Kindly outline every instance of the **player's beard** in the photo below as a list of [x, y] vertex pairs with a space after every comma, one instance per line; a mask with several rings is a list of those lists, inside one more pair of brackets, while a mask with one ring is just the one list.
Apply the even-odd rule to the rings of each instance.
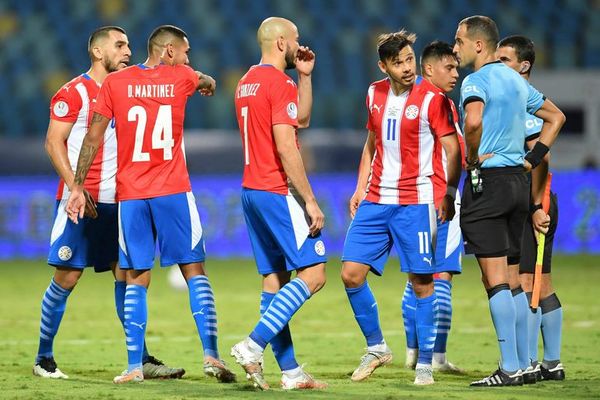
[[296, 67], [296, 54], [290, 49], [289, 44], [286, 49], [285, 59], [286, 63], [286, 70], [289, 69], [295, 69]]
[[119, 62], [115, 63], [108, 59], [104, 61], [104, 67], [108, 73], [111, 73], [117, 71], [118, 69]]

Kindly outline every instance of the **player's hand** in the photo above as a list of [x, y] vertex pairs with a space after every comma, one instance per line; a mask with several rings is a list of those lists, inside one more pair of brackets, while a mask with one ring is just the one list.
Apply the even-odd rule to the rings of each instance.
[[530, 172], [532, 170], [532, 166], [525, 158], [524, 160], [523, 166], [525, 171], [526, 172]]
[[199, 88], [198, 92], [199, 91], [201, 95], [206, 96], [212, 96], [216, 90], [216, 81], [211, 76], [204, 74], [203, 74], [200, 81]]
[[437, 211], [438, 219], [443, 223], [447, 221], [451, 221], [455, 215], [455, 208], [454, 199], [448, 194], [444, 196], [444, 197]]
[[311, 236], [316, 236], [324, 226], [324, 215], [318, 205], [316, 201], [313, 201], [306, 203], [306, 213], [308, 214], [310, 221], [309, 232]]
[[537, 209], [531, 216], [532, 220], [532, 224], [536, 232], [544, 234], [548, 233], [550, 222], [550, 216], [545, 213], [543, 209]]
[[349, 203], [349, 207], [350, 215], [352, 219], [354, 218], [357, 210], [361, 202], [364, 198], [366, 194], [367, 193], [363, 190], [357, 190], [352, 196]]
[[311, 74], [315, 64], [315, 53], [307, 47], [301, 45], [298, 50], [295, 62], [296, 62], [296, 69], [299, 74], [305, 75], [309, 75]]
[[90, 193], [86, 190], [84, 188], [83, 192], [86, 200], [84, 216], [89, 218], [96, 219], [98, 216], [97, 210], [97, 206], [93, 198]]
[[84, 216], [86, 205], [86, 198], [84, 192], [84, 190], [82, 186], [77, 185], [72, 187], [70, 196], [69, 197], [65, 208], [69, 218], [73, 223], [78, 224], [78, 218], [83, 218]]

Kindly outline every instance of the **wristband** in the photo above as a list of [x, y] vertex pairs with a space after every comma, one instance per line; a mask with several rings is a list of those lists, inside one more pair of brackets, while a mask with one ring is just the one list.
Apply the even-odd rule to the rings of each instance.
[[450, 196], [454, 200], [456, 197], [457, 189], [456, 187], [450, 186], [448, 184], [447, 188], [446, 195]]
[[527, 153], [524, 158], [530, 163], [533, 169], [539, 165], [543, 158], [549, 151], [549, 147], [539, 141], [537, 141], [532, 150]]
[[543, 208], [542, 204], [534, 204], [530, 205], [530, 214], [534, 214], [537, 210], [543, 209]]

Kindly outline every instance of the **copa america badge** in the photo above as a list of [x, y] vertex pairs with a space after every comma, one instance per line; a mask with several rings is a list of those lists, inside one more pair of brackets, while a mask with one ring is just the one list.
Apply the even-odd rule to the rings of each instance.
[[320, 240], [315, 243], [314, 248], [317, 255], [322, 256], [325, 254], [325, 246], [322, 240]]
[[411, 105], [407, 107], [405, 111], [405, 117], [410, 120], [414, 120], [418, 116], [419, 112], [419, 110], [417, 106], [415, 105]]
[[66, 246], [63, 246], [59, 248], [58, 252], [58, 256], [61, 261], [67, 261], [71, 259], [72, 255], [72, 251], [70, 247]]

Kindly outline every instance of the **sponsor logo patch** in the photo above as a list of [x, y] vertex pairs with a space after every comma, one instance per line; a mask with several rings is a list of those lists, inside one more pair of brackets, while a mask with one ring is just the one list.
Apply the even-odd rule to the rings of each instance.
[[67, 115], [69, 111], [69, 107], [67, 103], [63, 101], [59, 101], [53, 105], [53, 113], [58, 117], [63, 117]]
[[288, 116], [292, 119], [296, 119], [297, 117], [297, 107], [295, 103], [294, 102], [290, 102], [287, 106], [287, 112]]

